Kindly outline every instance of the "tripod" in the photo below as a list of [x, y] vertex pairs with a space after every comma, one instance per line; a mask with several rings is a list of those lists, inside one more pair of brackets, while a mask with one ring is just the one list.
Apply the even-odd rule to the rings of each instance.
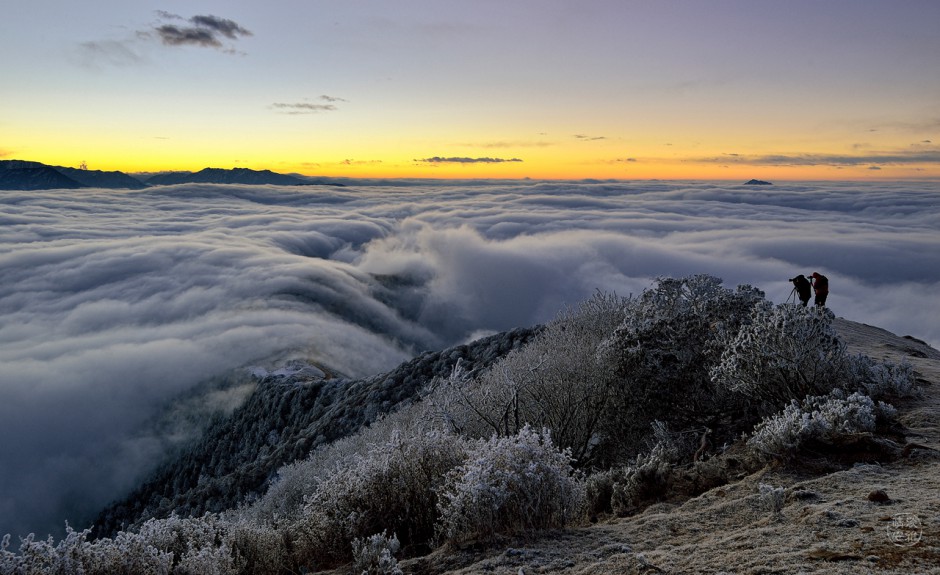
[[791, 291], [786, 303], [795, 305], [796, 304], [797, 296], [797, 290], [795, 286]]

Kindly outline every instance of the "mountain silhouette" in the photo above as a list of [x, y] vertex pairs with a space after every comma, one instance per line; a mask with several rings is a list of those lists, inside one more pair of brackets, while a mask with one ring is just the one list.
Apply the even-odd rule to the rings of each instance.
[[206, 168], [198, 172], [170, 172], [153, 175], [145, 181], [150, 185], [171, 185], [191, 183], [235, 184], [250, 185], [280, 185], [284, 186], [313, 185], [309, 181], [289, 175], [281, 174], [267, 170], [253, 170], [245, 168], [222, 169], [216, 168]]
[[119, 171], [108, 172], [96, 170], [77, 169], [59, 166], [51, 166], [38, 162], [18, 160], [0, 161], [0, 189], [12, 190], [76, 189], [89, 187], [115, 189], [141, 189], [147, 187], [143, 182]]

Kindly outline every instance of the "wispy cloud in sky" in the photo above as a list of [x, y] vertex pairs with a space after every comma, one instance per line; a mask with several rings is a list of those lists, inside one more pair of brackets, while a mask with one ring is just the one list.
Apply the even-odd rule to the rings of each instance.
[[224, 48], [222, 37], [235, 41], [241, 37], [254, 35], [250, 31], [231, 20], [211, 15], [199, 15], [186, 19], [175, 14], [161, 11], [157, 14], [163, 21], [175, 21], [180, 20], [186, 22], [190, 25], [177, 25], [173, 23], [164, 23], [154, 27], [155, 31], [163, 44], [170, 46], [183, 46], [187, 45], [216, 48]]
[[524, 160], [516, 158], [476, 157], [478, 158], [469, 157], [447, 157], [436, 156], [427, 158], [415, 160], [415, 161], [424, 163], [437, 164], [449, 163], [450, 164], [488, 164], [512, 162], [521, 162]]
[[93, 67], [101, 65], [118, 66], [116, 67], [139, 65], [147, 60], [136, 46], [137, 38], [128, 40], [102, 40], [82, 42], [79, 46], [77, 55], [82, 65]]
[[253, 36], [252, 32], [232, 20], [210, 15], [198, 15], [187, 19], [179, 15], [164, 11], [156, 11], [158, 22], [148, 28], [139, 29], [121, 38], [108, 38], [80, 42], [70, 59], [87, 68], [96, 69], [104, 67], [124, 67], [140, 65], [149, 62], [150, 46], [155, 44], [170, 47], [191, 46], [217, 49], [230, 54], [238, 53], [233, 44], [242, 37]]
[[465, 143], [464, 146], [481, 148], [486, 149], [498, 149], [521, 148], [541, 148], [550, 147], [557, 144], [547, 141], [538, 141], [514, 140], [512, 141], [497, 141], [478, 143]]
[[[915, 149], [851, 154], [787, 154], [761, 155], [729, 153], [718, 156], [690, 158], [686, 161], [701, 163], [742, 164], [761, 166], [863, 166], [869, 164], [900, 165], [905, 164], [940, 164], [940, 149], [932, 149], [919, 146]], [[868, 145], [856, 145], [856, 149], [863, 149]]]
[[293, 115], [314, 114], [325, 112], [335, 111], [339, 109], [335, 103], [340, 102], [347, 102], [347, 100], [337, 97], [325, 95], [321, 95], [318, 99], [321, 103], [306, 101], [291, 103], [286, 103], [280, 102], [272, 104], [271, 108], [278, 110], [282, 113]]

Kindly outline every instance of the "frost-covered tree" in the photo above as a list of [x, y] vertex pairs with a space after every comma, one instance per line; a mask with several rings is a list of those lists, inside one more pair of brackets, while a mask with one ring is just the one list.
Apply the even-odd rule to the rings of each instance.
[[718, 362], [724, 342], [750, 321], [755, 310], [766, 309], [769, 305], [761, 291], [749, 286], [740, 286], [735, 290], [724, 288], [719, 277], [698, 275], [680, 279], [661, 278], [655, 286], [630, 303], [621, 325], [603, 342], [600, 351], [615, 371], [616, 383], [604, 422], [610, 456], [608, 462], [636, 456], [654, 420], [660, 420], [677, 429], [728, 427], [739, 416], [734, 403], [713, 384], [709, 374], [710, 368]]
[[826, 394], [833, 389], [849, 384], [849, 361], [845, 345], [838, 337], [832, 325], [834, 315], [827, 308], [809, 308], [785, 304], [770, 308], [756, 308], [752, 320], [743, 326], [724, 348], [719, 364], [711, 370], [711, 377], [719, 388], [745, 397], [764, 415], [775, 412], [790, 401], [812, 395]]
[[597, 347], [622, 322], [628, 299], [599, 292], [575, 308], [566, 310], [546, 326], [533, 341], [509, 354], [481, 373], [471, 374], [456, 370], [449, 379], [437, 381], [435, 390], [426, 399], [434, 415], [457, 434], [484, 439], [493, 434], [508, 436], [517, 434], [526, 426], [548, 429], [556, 445], [569, 449], [581, 466], [592, 462], [603, 417], [610, 399], [614, 375], [604, 356], [597, 355]]

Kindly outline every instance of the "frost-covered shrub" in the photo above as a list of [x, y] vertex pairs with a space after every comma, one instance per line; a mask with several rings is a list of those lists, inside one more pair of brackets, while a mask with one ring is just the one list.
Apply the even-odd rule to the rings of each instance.
[[362, 575], [403, 575], [394, 556], [400, 550], [400, 543], [394, 534], [390, 538], [383, 532], [363, 539], [356, 538], [353, 542], [353, 572]]
[[581, 466], [590, 464], [598, 441], [601, 418], [611, 397], [614, 374], [604, 357], [596, 355], [597, 347], [623, 320], [627, 299], [599, 292], [576, 308], [566, 310], [546, 326], [532, 342], [512, 352], [482, 373], [468, 374], [457, 371], [448, 379], [436, 381], [436, 390], [426, 399], [436, 416], [457, 433], [474, 438], [486, 438], [495, 433], [504, 436], [514, 435], [527, 425], [537, 428], [548, 428], [556, 445], [570, 449]]
[[569, 450], [559, 451], [553, 444], [547, 430], [538, 433], [525, 425], [518, 434], [510, 437], [493, 436], [490, 440], [479, 440], [469, 451], [467, 461], [449, 474], [439, 504], [441, 518], [439, 527], [442, 537], [453, 542], [492, 538], [497, 534], [509, 534], [563, 526], [582, 517], [583, 483], [573, 470]]
[[250, 521], [232, 514], [228, 519], [228, 535], [238, 572], [245, 574], [269, 574], [290, 573], [295, 566], [291, 555], [287, 530], [282, 527]]
[[783, 487], [776, 487], [761, 482], [758, 486], [758, 491], [766, 507], [774, 514], [778, 514], [782, 511], [785, 501], [786, 489]]
[[37, 541], [33, 535], [22, 539], [18, 555], [9, 551], [9, 536], [5, 537], [0, 548], [0, 575], [54, 574], [115, 575], [119, 574], [162, 575], [227, 575], [237, 573], [223, 524], [214, 517], [184, 520], [174, 517], [169, 519], [148, 521], [140, 533], [120, 532], [114, 537], [88, 541], [89, 529], [78, 533], [67, 526], [65, 537], [57, 545], [52, 538]]
[[672, 468], [672, 464], [652, 453], [638, 456], [634, 463], [623, 467], [612, 486], [611, 499], [611, 509], [619, 515], [627, 515], [637, 510], [643, 503], [659, 498], [667, 489], [668, 478]]
[[[0, 543], [0, 575], [29, 575], [85, 573], [100, 573], [119, 572], [113, 568], [121, 566], [123, 562], [114, 562], [112, 557], [106, 557], [96, 551], [87, 540], [89, 530], [78, 532], [66, 524], [66, 536], [57, 544], [51, 536], [44, 540], [37, 539], [33, 533], [20, 540], [19, 553], [10, 552], [10, 536], [6, 535]], [[142, 573], [168, 573], [171, 558], [154, 553], [146, 558], [154, 561], [138, 562]]]
[[785, 459], [797, 453], [801, 446], [810, 441], [831, 443], [846, 435], [874, 431], [878, 421], [890, 418], [894, 413], [894, 408], [881, 402], [875, 403], [870, 397], [856, 392], [847, 397], [839, 390], [834, 390], [831, 395], [806, 397], [802, 402], [793, 401], [779, 414], [766, 418], [759, 423], [746, 444], [766, 458], [778, 458]]
[[394, 432], [385, 442], [373, 444], [365, 455], [356, 454], [338, 462], [331, 472], [319, 482], [314, 493], [307, 497], [301, 517], [290, 526], [291, 537], [298, 563], [309, 567], [335, 564], [351, 559], [351, 544], [353, 540], [389, 529], [397, 533], [403, 546], [426, 547], [434, 535], [434, 525], [437, 518], [438, 491], [446, 473], [465, 460], [464, 442], [450, 433], [431, 431], [424, 431], [406, 435]]
[[858, 355], [851, 358], [849, 363], [850, 377], [853, 386], [860, 389], [873, 398], [889, 397], [894, 398], [906, 397], [918, 394], [916, 379], [911, 364], [905, 361], [898, 364], [885, 360], [878, 362], [865, 355]]
[[636, 456], [655, 419], [669, 422], [676, 430], [713, 425], [718, 421], [734, 422], [740, 417], [735, 403], [713, 385], [709, 369], [717, 364], [724, 343], [752, 318], [755, 309], [764, 309], [769, 306], [762, 292], [750, 286], [739, 286], [735, 291], [722, 287], [720, 279], [704, 274], [681, 279], [659, 279], [657, 285], [631, 302], [623, 322], [601, 346], [600, 353], [608, 358], [616, 371], [617, 380], [604, 422], [604, 431], [613, 460]]
[[159, 550], [173, 554], [173, 573], [223, 575], [236, 573], [228, 523], [215, 514], [207, 514], [202, 517], [194, 518], [181, 518], [174, 515], [165, 519], [151, 519], [143, 524], [138, 533], [139, 537]]
[[692, 443], [685, 436], [671, 432], [665, 422], [653, 421], [650, 439], [646, 442], [651, 445], [649, 450], [637, 456], [630, 465], [623, 466], [615, 470], [611, 476], [613, 480], [610, 492], [610, 509], [619, 515], [626, 515], [636, 510], [643, 504], [659, 498], [668, 489], [671, 476], [676, 465], [692, 460]]
[[824, 394], [849, 382], [848, 360], [844, 345], [832, 327], [833, 313], [825, 308], [807, 308], [791, 305], [780, 305], [773, 308], [756, 308], [751, 322], [743, 325], [722, 352], [720, 363], [711, 370], [711, 377], [719, 388], [748, 397], [764, 414], [773, 412], [793, 399], [798, 400], [808, 395]]

